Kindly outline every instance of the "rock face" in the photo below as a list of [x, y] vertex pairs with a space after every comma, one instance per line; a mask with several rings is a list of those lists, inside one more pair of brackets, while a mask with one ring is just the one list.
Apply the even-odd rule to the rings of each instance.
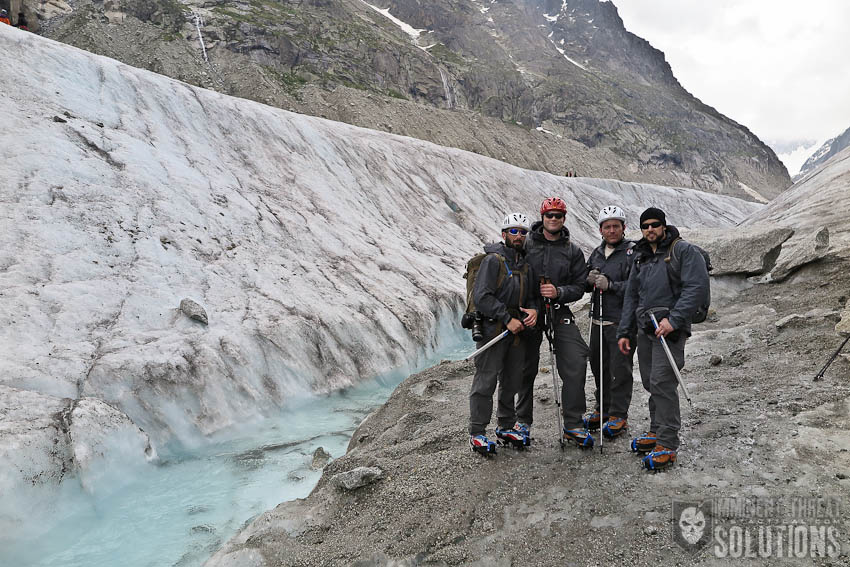
[[456, 0], [366, 2], [362, 0], [303, 2], [210, 2], [199, 0], [104, 1], [80, 0], [64, 15], [46, 21], [45, 32], [49, 37], [184, 81], [304, 113], [414, 137], [475, 152], [525, 167], [562, 175], [569, 170], [584, 176], [611, 177], [690, 187], [757, 200], [775, 196], [790, 184], [787, 172], [771, 150], [746, 129], [688, 94], [677, 82], [662, 53], [626, 30], [613, 3], [594, 0], [518, 0], [503, 2]]
[[823, 226], [804, 229], [798, 232], [784, 244], [774, 266], [770, 272], [771, 280], [780, 281], [786, 278], [796, 269], [803, 265], [820, 259], [826, 255], [829, 247], [829, 229]]

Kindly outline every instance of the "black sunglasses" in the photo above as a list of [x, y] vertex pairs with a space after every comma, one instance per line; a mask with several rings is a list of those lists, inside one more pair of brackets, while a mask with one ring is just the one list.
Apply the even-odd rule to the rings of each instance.
[[565, 214], [563, 213], [548, 212], [544, 214], [544, 217], [550, 219], [560, 219], [564, 218]]
[[528, 231], [529, 230], [517, 228], [511, 228], [506, 230], [512, 235], [516, 235], [519, 234], [524, 236], [527, 235]]
[[663, 223], [659, 221], [655, 221], [653, 222], [645, 223], [640, 225], [640, 229], [646, 230], [650, 228], [657, 228], [663, 225]]

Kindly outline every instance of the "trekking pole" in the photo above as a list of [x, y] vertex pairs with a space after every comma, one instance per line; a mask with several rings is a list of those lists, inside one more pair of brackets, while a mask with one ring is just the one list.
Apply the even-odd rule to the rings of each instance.
[[602, 430], [603, 412], [604, 388], [603, 353], [603, 327], [602, 323], [603, 311], [603, 291], [599, 288], [599, 307], [598, 311], [599, 319], [599, 331], [598, 335], [599, 341], [599, 402], [600, 424], [600, 454], [603, 454], [603, 439], [604, 435]]
[[469, 361], [486, 350], [493, 346], [511, 333], [509, 330], [505, 330], [505, 331], [495, 337], [487, 343], [468, 356], [465, 360]]
[[[564, 450], [563, 428], [561, 414], [561, 398], [559, 388], [559, 377], [557, 369], [554, 342], [554, 323], [552, 303], [550, 298], [544, 298], [545, 308], [545, 333], [549, 346], [551, 371], [553, 378], [553, 391], [556, 408], [557, 428], [557, 436], [561, 450]], [[541, 277], [540, 279], [541, 283], [550, 283], [548, 279]]]
[[[663, 336], [660, 336], [659, 338], [667, 356], [669, 362], [682, 389], [689, 406], [694, 407], [684, 382], [667, 343]], [[651, 319], [656, 330], [658, 329], [659, 325], [654, 313], [649, 312]]]
[[832, 355], [828, 360], [821, 370], [815, 375], [813, 381], [818, 381], [824, 377], [824, 373], [832, 363], [837, 357], [840, 352], [844, 347], [850, 339], [850, 335], [848, 335], [838, 348]]

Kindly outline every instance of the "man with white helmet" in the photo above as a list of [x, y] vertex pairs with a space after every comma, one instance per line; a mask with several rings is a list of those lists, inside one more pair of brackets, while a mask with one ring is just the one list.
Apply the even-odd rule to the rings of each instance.
[[[603, 242], [591, 252], [587, 264], [589, 272], [586, 280], [589, 291], [593, 292], [591, 304], [592, 321], [590, 343], [590, 364], [596, 383], [594, 410], [585, 418], [585, 424], [589, 430], [602, 428], [602, 434], [612, 439], [627, 431], [627, 421], [633, 386], [633, 351], [623, 355], [618, 346], [617, 331], [621, 316], [625, 291], [634, 258], [633, 250], [634, 242], [625, 239], [626, 218], [624, 212], [618, 206], [605, 206], [596, 219]], [[602, 411], [600, 414], [600, 378], [602, 382]], [[603, 309], [600, 317], [600, 302]]]
[[528, 218], [519, 212], [506, 215], [501, 227], [502, 242], [488, 244], [474, 280], [473, 293], [475, 308], [482, 318], [484, 338], [476, 344], [481, 347], [506, 329], [513, 334], [475, 357], [476, 369], [469, 397], [470, 405], [469, 431], [472, 450], [482, 453], [495, 453], [495, 444], [486, 437], [486, 428], [492, 416], [493, 397], [498, 381], [499, 387], [496, 436], [504, 441], [521, 447], [530, 443], [527, 433], [518, 428], [514, 400], [522, 375], [525, 354], [524, 339], [517, 334], [537, 323], [537, 293], [534, 284], [534, 273], [525, 260], [524, 244], [529, 228]]
[[[593, 447], [593, 438], [584, 426], [582, 420], [586, 405], [584, 390], [588, 349], [568, 304], [581, 298], [585, 292], [587, 270], [584, 255], [578, 246], [571, 241], [569, 230], [564, 226], [567, 207], [564, 201], [556, 196], [543, 200], [540, 210], [541, 220], [534, 224], [526, 244], [527, 260], [537, 277], [540, 294], [548, 306], [554, 334], [553, 339], [557, 371], [562, 381], [561, 404], [563, 415], [563, 439], [584, 448]], [[541, 324], [539, 329], [528, 338], [526, 360], [522, 384], [517, 396], [517, 413], [519, 422], [530, 427], [533, 416], [533, 386], [538, 369], [543, 330]]]

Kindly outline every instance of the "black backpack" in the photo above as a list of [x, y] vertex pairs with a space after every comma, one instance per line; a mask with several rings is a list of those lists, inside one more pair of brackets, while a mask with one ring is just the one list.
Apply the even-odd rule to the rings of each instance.
[[[681, 262], [676, 256], [674, 252], [676, 243], [683, 239], [677, 237], [671, 243], [666, 258], [668, 279], [672, 290], [676, 293], [681, 292]], [[710, 286], [706, 290], [705, 295], [691, 321], [693, 323], [701, 323], [706, 320], [711, 303]], [[699, 246], [692, 243], [689, 244], [701, 254], [705, 262], [707, 270], [710, 273], [713, 269], [708, 252]]]

